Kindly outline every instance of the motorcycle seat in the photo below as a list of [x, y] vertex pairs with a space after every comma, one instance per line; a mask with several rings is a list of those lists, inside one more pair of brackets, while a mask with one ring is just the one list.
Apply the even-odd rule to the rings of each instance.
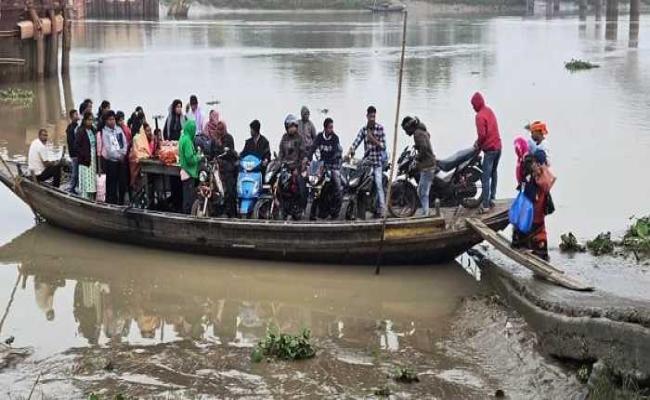
[[437, 167], [440, 171], [449, 172], [451, 171], [463, 163], [472, 159], [476, 155], [477, 151], [472, 147], [466, 149], [460, 150], [455, 153], [451, 156], [444, 159], [437, 160]]

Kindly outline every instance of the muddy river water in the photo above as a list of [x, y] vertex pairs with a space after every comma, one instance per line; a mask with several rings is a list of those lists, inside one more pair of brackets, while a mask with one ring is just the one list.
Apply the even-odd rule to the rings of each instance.
[[[124, 392], [135, 395], [246, 397], [365, 397], [391, 381], [385, 377], [398, 365], [413, 365], [421, 375], [420, 385], [391, 387], [400, 397], [485, 398], [501, 387], [516, 398], [568, 398], [579, 389], [570, 374], [534, 352], [534, 339], [500, 305], [482, 297], [482, 286], [455, 264], [419, 267], [405, 266], [387, 268], [376, 278], [371, 268], [290, 264], [213, 258], [156, 251], [85, 238], [42, 225], [35, 227], [30, 211], [3, 187], [0, 193], [0, 338], [15, 337], [14, 347], [30, 347], [30, 356], [0, 374], [1, 395], [26, 396], [39, 374], [39, 393], [52, 398], [81, 398], [90, 391]], [[497, 113], [505, 146], [500, 172], [499, 197], [512, 196], [514, 160], [510, 145], [527, 121], [541, 118], [548, 123], [551, 164], [559, 179], [553, 193], [558, 210], [548, 221], [552, 244], [568, 229], [585, 238], [604, 230], [624, 230], [628, 217], [648, 212], [647, 162], [650, 150], [650, 19], [642, 15], [639, 36], [630, 35], [625, 20], [606, 33], [605, 23], [579, 23], [577, 16], [554, 19], [507, 17], [491, 18], [473, 17], [441, 18], [419, 12], [409, 18], [402, 114], [417, 114], [430, 129], [436, 154], [442, 156], [472, 144], [475, 136], [469, 97], [479, 89]], [[206, 113], [213, 100], [240, 148], [248, 134], [248, 122], [257, 117], [275, 149], [279, 142], [284, 116], [308, 104], [317, 127], [330, 115], [346, 148], [363, 122], [365, 109], [371, 103], [379, 109], [379, 120], [387, 127], [393, 124], [401, 24], [399, 16], [378, 16], [365, 13], [250, 13], [227, 14], [181, 22], [75, 22], [70, 79], [22, 85], [35, 91], [35, 106], [31, 110], [1, 109], [0, 152], [19, 159], [41, 126], [48, 127], [59, 144], [65, 128], [64, 111], [91, 97], [97, 105], [103, 98], [128, 113], [141, 104], [148, 116], [165, 113], [171, 100], [197, 94]], [[315, 360], [296, 364], [276, 363], [250, 364], [250, 350], [271, 323], [292, 333], [309, 327], [320, 353]], [[571, 74], [562, 65], [573, 57], [600, 63], [599, 69]], [[402, 135], [399, 149], [408, 143]]]

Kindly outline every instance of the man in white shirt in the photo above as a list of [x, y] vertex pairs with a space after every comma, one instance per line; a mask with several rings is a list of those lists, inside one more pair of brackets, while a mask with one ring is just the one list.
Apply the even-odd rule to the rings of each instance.
[[51, 178], [53, 179], [53, 186], [58, 188], [60, 186], [61, 174], [61, 166], [59, 161], [52, 161], [47, 147], [48, 133], [46, 129], [39, 129], [38, 138], [33, 141], [30, 146], [28, 156], [28, 168], [34, 175], [38, 182], [43, 182]]

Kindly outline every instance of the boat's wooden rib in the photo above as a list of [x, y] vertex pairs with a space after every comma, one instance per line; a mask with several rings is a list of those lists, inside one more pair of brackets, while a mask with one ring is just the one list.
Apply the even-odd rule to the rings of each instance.
[[521, 265], [529, 269], [539, 276], [551, 282], [570, 289], [580, 291], [590, 291], [595, 288], [586, 284], [575, 278], [568, 276], [561, 270], [553, 266], [547, 262], [531, 254], [520, 251], [511, 247], [510, 242], [501, 236], [480, 220], [475, 218], [466, 218], [467, 224], [479, 234], [484, 239], [491, 244], [498, 250]]
[[[20, 185], [22, 192], [18, 195], [50, 224], [72, 231], [109, 240], [167, 249], [228, 256], [305, 261], [371, 264], [375, 262], [381, 235], [381, 222], [377, 220], [360, 221], [294, 222], [209, 218], [201, 219], [185, 215], [145, 210], [88, 201], [55, 188], [24, 179]], [[387, 263], [435, 263], [449, 260], [481, 241], [481, 237], [467, 227], [450, 226], [448, 217], [389, 219], [386, 225], [386, 237], [383, 260]], [[495, 209], [481, 218], [492, 229], [500, 230], [507, 226], [507, 212], [509, 201], [500, 201]], [[10, 190], [15, 191], [14, 182], [5, 171], [0, 170], [0, 179]]]

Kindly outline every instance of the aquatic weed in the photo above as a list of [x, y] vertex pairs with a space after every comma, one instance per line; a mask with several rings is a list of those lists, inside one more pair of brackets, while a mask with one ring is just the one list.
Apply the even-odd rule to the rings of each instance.
[[395, 370], [393, 377], [395, 381], [403, 383], [410, 383], [419, 382], [419, 378], [416, 372], [412, 368], [408, 367], [399, 366]]
[[590, 253], [596, 256], [608, 254], [613, 254], [615, 246], [615, 242], [611, 238], [611, 233], [609, 232], [598, 234], [594, 239], [587, 242], [586, 246]]
[[307, 329], [303, 329], [298, 335], [294, 335], [285, 333], [280, 333], [276, 326], [271, 326], [267, 331], [266, 336], [255, 347], [251, 355], [252, 362], [260, 362], [266, 357], [274, 357], [283, 360], [297, 360], [308, 359], [314, 357], [316, 353], [310, 342], [311, 336], [311, 332]]
[[595, 68], [599, 68], [599, 64], [594, 64], [590, 62], [578, 59], [574, 59], [572, 58], [569, 62], [565, 62], [565, 68], [570, 71], [572, 72], [582, 70], [586, 70]]
[[650, 216], [646, 216], [635, 220], [633, 216], [634, 222], [628, 229], [622, 240], [622, 245], [625, 250], [633, 252], [638, 260], [639, 255], [650, 256]]
[[34, 96], [34, 93], [30, 90], [26, 90], [15, 88], [10, 88], [8, 89], [0, 90], [0, 103], [2, 103], [19, 106], [28, 106], [32, 104]]
[[562, 252], [585, 252], [586, 248], [584, 245], [580, 244], [575, 236], [572, 232], [565, 233], [567, 234], [562, 234], [560, 238], [561, 240], [559, 247]]

